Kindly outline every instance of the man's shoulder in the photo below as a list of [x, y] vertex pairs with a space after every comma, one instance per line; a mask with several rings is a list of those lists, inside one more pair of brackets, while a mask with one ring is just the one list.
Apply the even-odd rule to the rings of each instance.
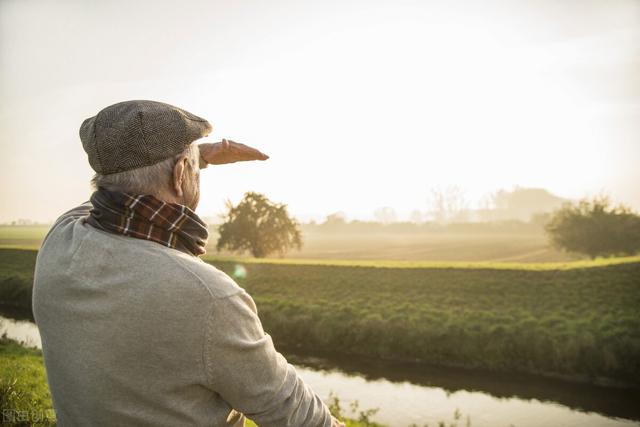
[[175, 287], [182, 292], [195, 286], [200, 290], [195, 294], [208, 293], [213, 299], [224, 298], [238, 293], [243, 290], [229, 275], [197, 257], [152, 241], [113, 233], [95, 228], [89, 224], [83, 224], [89, 231], [85, 239], [84, 247], [86, 256], [88, 252], [97, 254], [101, 257], [106, 256], [115, 265], [121, 267], [126, 266], [130, 275], [132, 270], [138, 270], [146, 275], [153, 287], [157, 287], [156, 282], [164, 282], [170, 287]]
[[140, 284], [149, 283], [150, 287], [157, 288], [159, 283], [165, 283], [168, 287], [183, 292], [188, 289], [199, 288], [195, 295], [209, 294], [214, 299], [228, 297], [243, 290], [229, 275], [198, 258], [175, 249], [147, 240], [113, 233], [96, 228], [84, 221], [92, 206], [90, 202], [86, 202], [60, 215], [51, 228], [41, 248], [41, 270], [48, 266], [57, 271], [60, 265], [66, 265], [68, 274], [74, 273], [85, 280], [105, 280], [103, 276], [107, 274], [115, 281], [135, 280]]
[[69, 224], [89, 215], [91, 210], [93, 207], [90, 201], [85, 201], [85, 202], [68, 210], [62, 214], [54, 221], [52, 225], [43, 239], [43, 244], [54, 231]]
[[198, 282], [210, 293], [213, 298], [223, 298], [240, 293], [245, 290], [237, 284], [228, 274], [212, 265], [196, 257], [173, 250], [169, 256], [182, 270], [184, 273]]

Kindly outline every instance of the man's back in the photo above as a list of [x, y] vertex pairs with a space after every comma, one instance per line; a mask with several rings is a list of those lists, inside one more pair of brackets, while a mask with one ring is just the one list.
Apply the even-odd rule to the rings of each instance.
[[270, 336], [263, 332], [252, 298], [227, 275], [196, 257], [154, 242], [99, 230], [83, 222], [92, 205], [88, 202], [60, 216], [46, 238], [38, 255], [34, 280], [33, 311], [42, 336], [44, 358], [55, 409], [60, 425], [186, 425], [241, 426], [245, 422], [241, 411], [262, 426], [331, 426], [331, 418], [325, 405], [297, 375], [294, 368], [274, 349]]

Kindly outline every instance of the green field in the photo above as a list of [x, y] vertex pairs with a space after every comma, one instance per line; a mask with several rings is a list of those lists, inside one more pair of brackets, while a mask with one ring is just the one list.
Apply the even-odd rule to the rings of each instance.
[[42, 240], [51, 226], [12, 226], [0, 225], [0, 247], [22, 248], [29, 249], [37, 249], [40, 247]]
[[[308, 263], [298, 260], [253, 261], [205, 258], [211, 263], [229, 273], [254, 296], [265, 329], [279, 346], [307, 353], [327, 352], [399, 360], [417, 360], [432, 364], [560, 376], [584, 381], [605, 383], [611, 380], [640, 385], [640, 257], [557, 264], [402, 263], [389, 261], [377, 265], [363, 261], [338, 262], [329, 260]], [[35, 251], [0, 249], [0, 301], [10, 302], [29, 310]]]
[[31, 301], [32, 291], [31, 293], [37, 251], [33, 250], [16, 249], [0, 248], [0, 304], [25, 310], [30, 313]]

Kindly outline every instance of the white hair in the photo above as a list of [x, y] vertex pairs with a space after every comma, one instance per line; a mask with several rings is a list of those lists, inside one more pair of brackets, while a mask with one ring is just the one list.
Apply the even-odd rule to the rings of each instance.
[[197, 145], [192, 143], [181, 153], [152, 165], [121, 172], [104, 175], [96, 173], [91, 180], [91, 186], [95, 190], [100, 186], [112, 191], [117, 191], [135, 194], [149, 194], [156, 195], [171, 187], [173, 180], [173, 170], [178, 159], [182, 156], [186, 156], [189, 160], [196, 173], [199, 169], [199, 149]]

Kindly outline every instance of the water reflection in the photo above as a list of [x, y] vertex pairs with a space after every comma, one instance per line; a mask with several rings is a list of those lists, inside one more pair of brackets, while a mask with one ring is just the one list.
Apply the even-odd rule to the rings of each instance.
[[486, 393], [496, 398], [506, 399], [515, 398], [523, 400], [532, 400], [542, 403], [556, 403], [578, 411], [599, 413], [606, 416], [640, 421], [640, 390], [585, 385], [521, 374], [503, 374], [469, 370], [427, 366], [422, 364], [387, 362], [357, 358], [326, 356], [322, 358], [298, 355], [289, 351], [285, 351], [288, 360], [297, 365], [312, 369], [341, 372], [351, 376], [361, 377], [370, 382], [382, 379], [401, 383], [405, 382], [420, 386], [440, 388], [450, 394], [461, 391]]
[[357, 398], [363, 408], [380, 408], [380, 412], [373, 417], [374, 420], [392, 426], [406, 427], [414, 423], [420, 426], [427, 424], [432, 427], [445, 420], [448, 427], [453, 420], [452, 415], [457, 408], [463, 415], [457, 426], [465, 426], [467, 414], [472, 427], [538, 427], [543, 426], [566, 427], [606, 427], [639, 426], [637, 421], [611, 418], [595, 413], [579, 412], [557, 403], [542, 402], [537, 400], [524, 400], [517, 398], [497, 398], [486, 393], [462, 390], [451, 392], [438, 387], [429, 387], [412, 384], [408, 382], [396, 383], [381, 379], [369, 381], [361, 377], [349, 376], [339, 372], [324, 372], [306, 368], [297, 368], [298, 372], [309, 385], [323, 398], [332, 390], [347, 403]]
[[39, 332], [36, 325], [32, 321], [26, 320], [18, 320], [11, 318], [0, 317], [0, 335], [6, 334], [7, 337], [23, 342], [24, 345], [31, 347], [41, 348], [41, 340]]

